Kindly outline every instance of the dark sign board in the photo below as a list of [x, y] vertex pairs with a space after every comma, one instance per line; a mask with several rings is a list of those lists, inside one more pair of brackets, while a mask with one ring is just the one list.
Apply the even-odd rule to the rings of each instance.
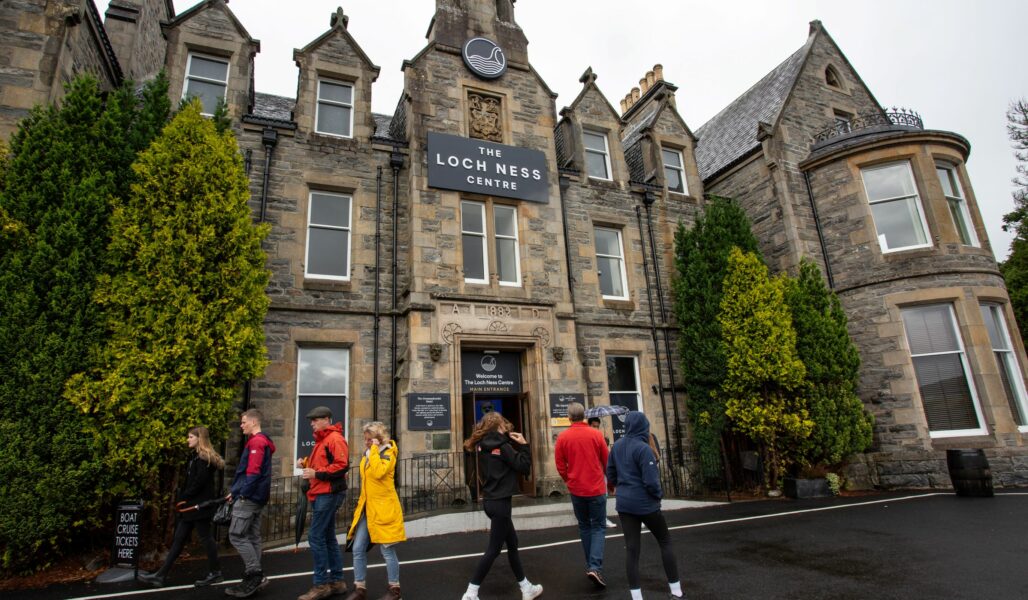
[[[638, 394], [633, 392], [627, 393], [610, 392], [610, 405], [616, 405], [625, 406], [632, 411], [636, 411], [639, 409], [638, 402]], [[625, 419], [626, 415], [611, 416], [612, 422], [612, 429], [614, 442], [620, 439], [625, 434]]]
[[407, 397], [408, 409], [408, 418], [407, 429], [414, 431], [449, 430], [451, 423], [451, 406], [449, 393], [409, 393]]
[[315, 442], [314, 436], [308, 420], [305, 415], [312, 409], [318, 406], [327, 406], [332, 412], [332, 424], [340, 422], [344, 423], [344, 438], [347, 431], [345, 424], [345, 415], [346, 397], [338, 395], [327, 396], [303, 394], [299, 396], [297, 411], [297, 429], [295, 455], [296, 459], [309, 456], [313, 449]]
[[113, 551], [113, 561], [115, 566], [131, 568], [137, 568], [139, 559], [141, 532], [141, 520], [143, 505], [139, 500], [119, 504], [116, 509], [114, 542]]
[[549, 190], [546, 155], [540, 151], [433, 132], [428, 132], [428, 183], [430, 187], [512, 198], [548, 204]]
[[488, 392], [515, 393], [521, 391], [520, 352], [483, 351], [466, 351], [461, 353], [462, 392]]
[[585, 395], [580, 393], [571, 393], [563, 394], [551, 393], [549, 397], [551, 425], [556, 426], [568, 426], [570, 423], [567, 417], [568, 404], [575, 402], [585, 405]]

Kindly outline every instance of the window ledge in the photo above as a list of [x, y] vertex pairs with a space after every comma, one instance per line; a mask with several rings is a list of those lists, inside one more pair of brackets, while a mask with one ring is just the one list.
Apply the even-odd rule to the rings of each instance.
[[305, 277], [302, 284], [302, 288], [306, 290], [333, 291], [348, 292], [352, 291], [352, 282], [339, 280], [317, 279]]
[[592, 186], [609, 189], [618, 189], [617, 181], [610, 179], [604, 179], [596, 178], [589, 176], [588, 181], [589, 185]]
[[604, 308], [623, 311], [634, 311], [636, 308], [635, 302], [630, 299], [622, 300], [603, 298], [602, 301]]
[[958, 436], [939, 438], [932, 438], [932, 450], [941, 450], [965, 448], [990, 448], [997, 447], [997, 443], [994, 437], [988, 435], [974, 434], [964, 436]]

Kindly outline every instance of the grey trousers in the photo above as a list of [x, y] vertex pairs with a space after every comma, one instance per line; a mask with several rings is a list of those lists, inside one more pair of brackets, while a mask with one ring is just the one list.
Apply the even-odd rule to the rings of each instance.
[[244, 499], [235, 502], [232, 509], [232, 518], [229, 528], [229, 541], [238, 552], [243, 561], [245, 574], [261, 570], [261, 523], [260, 514], [264, 506]]

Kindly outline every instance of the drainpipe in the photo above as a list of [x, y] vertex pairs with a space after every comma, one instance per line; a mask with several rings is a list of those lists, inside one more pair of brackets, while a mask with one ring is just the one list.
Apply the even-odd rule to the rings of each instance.
[[569, 295], [573, 313], [575, 310], [574, 279], [572, 269], [572, 262], [570, 252], [570, 238], [568, 228], [568, 218], [566, 204], [566, 192], [570, 185], [570, 179], [565, 175], [559, 174], [559, 189], [561, 205], [562, 219], [562, 230], [564, 241], [565, 254]]
[[392, 435], [396, 435], [398, 402], [397, 395], [398, 382], [397, 377], [397, 326], [398, 292], [398, 200], [399, 171], [404, 166], [404, 157], [395, 147], [390, 155], [390, 165], [393, 173], [392, 234], [392, 261], [391, 270], [392, 274], [391, 333], [391, 400], [390, 431]]
[[827, 281], [828, 285], [831, 290], [835, 290], [834, 278], [819, 217], [819, 215], [811, 188], [809, 172], [804, 170], [804, 181], [809, 201], [811, 206], [815, 227], [818, 237], [824, 261]]
[[266, 215], [268, 192], [270, 168], [274, 148], [277, 144], [277, 131], [270, 127], [264, 129], [262, 135], [262, 141], [265, 151], [265, 162], [264, 167], [259, 222], [266, 222]]
[[373, 421], [379, 421], [379, 351], [380, 329], [380, 270], [381, 248], [381, 222], [382, 200], [382, 167], [378, 165], [376, 179], [376, 211], [375, 234], [375, 281], [373, 327], [373, 385], [372, 389], [373, 409]]
[[665, 444], [668, 448], [672, 468], [670, 470], [675, 491], [679, 491], [678, 475], [674, 465], [674, 456], [670, 444], [671, 439], [667, 416], [664, 380], [660, 366], [661, 356], [653, 307], [653, 302], [647, 255], [645, 245], [645, 237], [640, 208], [637, 204], [635, 209], [642, 248], [643, 263], [650, 322], [651, 336], [653, 341], [657, 370], [659, 392], [665, 432]]
[[675, 428], [675, 439], [679, 464], [684, 463], [684, 456], [681, 441], [681, 425], [678, 405], [673, 361], [669, 337], [667, 330], [668, 316], [664, 300], [664, 296], [655, 248], [650, 208], [655, 200], [655, 194], [651, 191], [646, 191], [644, 195], [644, 203], [651, 255], [657, 287], [657, 293], [661, 317], [667, 366], [669, 373]]

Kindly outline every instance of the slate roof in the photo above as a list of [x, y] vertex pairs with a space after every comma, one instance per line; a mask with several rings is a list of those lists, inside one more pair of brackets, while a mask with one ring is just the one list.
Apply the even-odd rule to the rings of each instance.
[[774, 123], [801, 69], [811, 43], [806, 44], [790, 56], [748, 90], [697, 130], [696, 135], [699, 139], [696, 151], [696, 157], [702, 179], [706, 180], [726, 168], [759, 146], [756, 136], [758, 122]]
[[643, 110], [641, 114], [633, 117], [631, 121], [622, 132], [622, 146], [624, 150], [626, 162], [629, 168], [630, 180], [636, 182], [643, 182], [645, 178], [645, 172], [644, 163], [640, 141], [645, 130], [652, 125], [662, 106], [660, 102], [651, 102]]
[[[272, 124], [295, 125], [292, 115], [292, 111], [295, 105], [295, 99], [266, 93], [256, 92], [254, 96], [254, 107], [250, 116]], [[390, 128], [393, 117], [388, 115], [372, 113], [376, 128], [374, 137], [394, 141], [403, 141], [393, 137], [390, 132]]]

